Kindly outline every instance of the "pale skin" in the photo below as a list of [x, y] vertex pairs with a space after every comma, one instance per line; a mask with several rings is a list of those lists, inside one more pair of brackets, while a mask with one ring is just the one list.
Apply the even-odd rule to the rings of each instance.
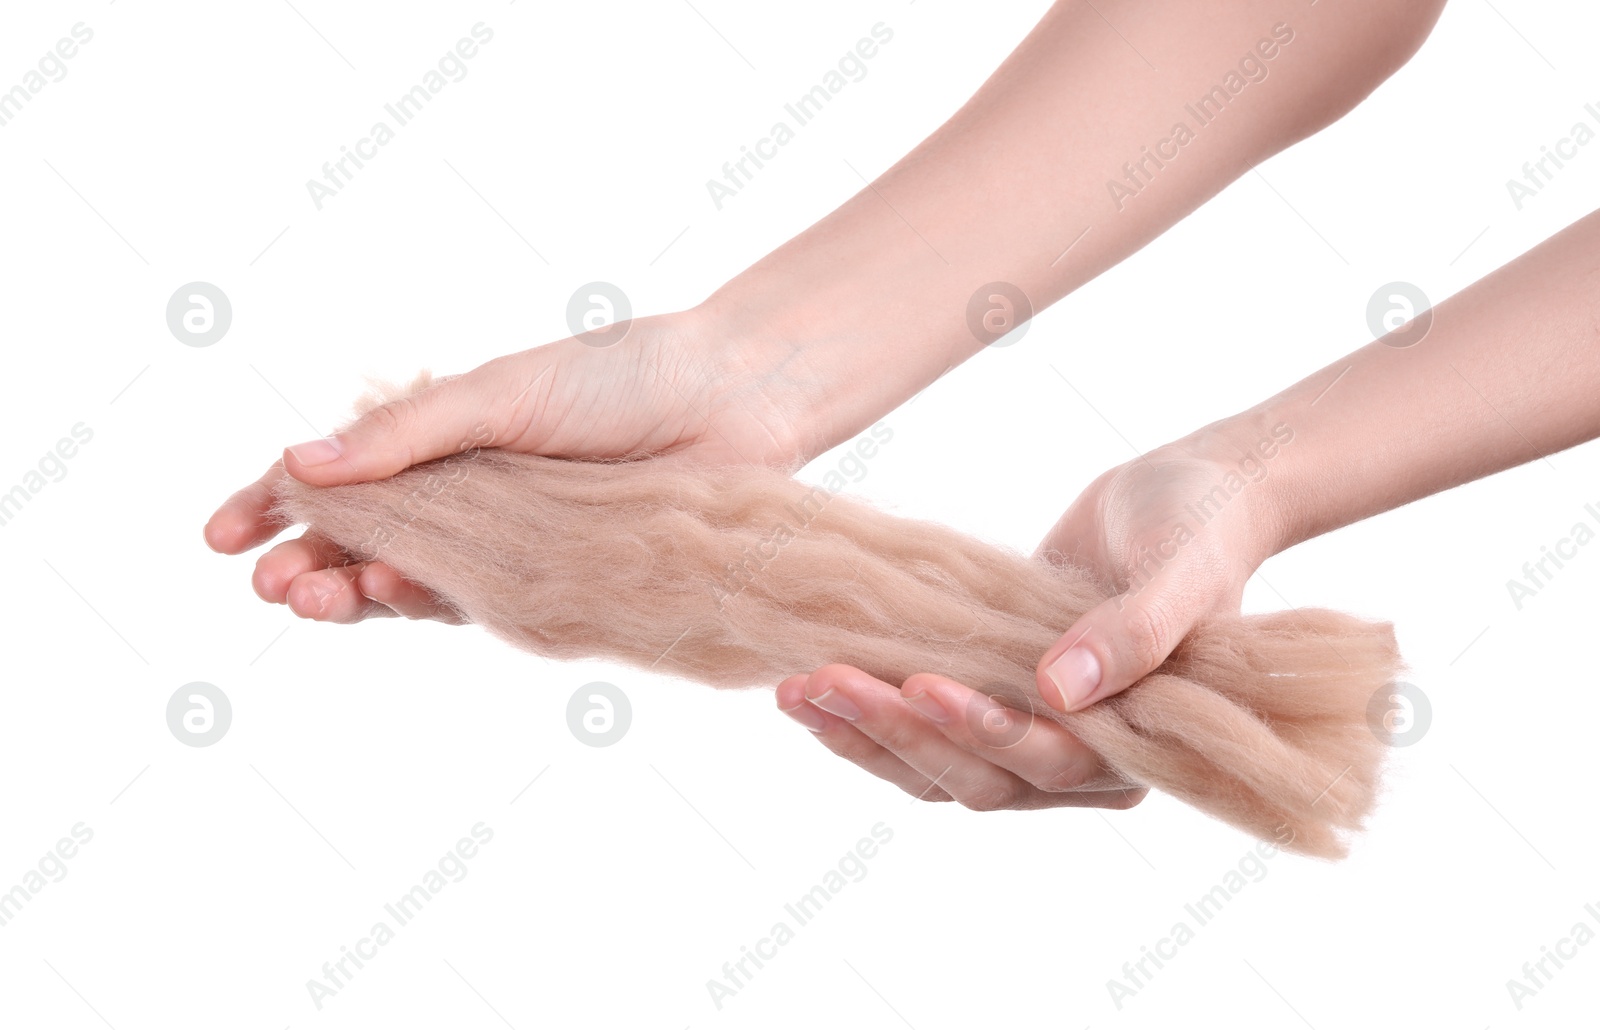
[[[290, 447], [262, 479], [231, 496], [205, 527], [209, 545], [236, 554], [267, 542], [281, 529], [265, 518], [280, 470], [313, 485], [380, 479], [488, 435], [491, 446], [570, 458], [681, 452], [709, 462], [753, 462], [794, 469], [859, 432], [986, 345], [967, 328], [967, 299], [985, 282], [1016, 283], [1038, 311], [1140, 248], [1256, 163], [1342, 116], [1404, 62], [1424, 40], [1443, 4], [1239, 2], [1203, 12], [1181, 5], [1125, 3], [1111, 9], [1061, 0], [962, 111], [869, 187], [688, 311], [634, 320], [621, 344], [597, 348], [573, 338], [501, 358], [374, 412], [337, 437]], [[1038, 664], [1038, 688], [1047, 702], [1070, 711], [1121, 691], [1156, 668], [1200, 617], [1237, 608], [1246, 581], [1265, 558], [1303, 539], [1597, 435], [1586, 400], [1597, 385], [1592, 306], [1584, 291], [1600, 250], [1591, 218], [1436, 309], [1430, 333], [1413, 348], [1374, 344], [1256, 407], [1103, 474], [1068, 510], [1041, 546], [1119, 584], [1133, 581], [1145, 550], [1169, 539], [1183, 511], [1280, 421], [1293, 426], [1294, 442], [1271, 460], [1271, 473], [1202, 527], [1155, 574], [1072, 624]], [[969, 737], [961, 712], [986, 700], [957, 683], [920, 675], [897, 688], [840, 665], [780, 683], [777, 704], [836, 752], [920, 797], [985, 809], [1133, 805], [1144, 791], [1116, 781], [1071, 733], [1040, 719], [1019, 745], [999, 751]], [[258, 560], [252, 584], [262, 598], [317, 620], [346, 623], [372, 617], [450, 618], [426, 590], [381, 563], [358, 563], [310, 533], [276, 545]], [[1249, 55], [1268, 71], [1132, 196], [1115, 203], [1105, 182], [1166, 134], [1179, 114]], [[1340, 372], [1338, 418], [1308, 403]]]
[[[1042, 555], [1058, 553], [1120, 583], [1141, 581], [1121, 611], [1139, 613], [1117, 624], [1120, 635], [1102, 638], [1136, 678], [1160, 664], [1198, 619], [1215, 612], [1237, 612], [1245, 583], [1267, 557], [1314, 537], [1433, 493], [1600, 438], [1600, 218], [1597, 211], [1432, 310], [1432, 323], [1420, 342], [1397, 348], [1395, 333], [1360, 349], [1265, 401], [1105, 473], [1073, 504], [1040, 546]], [[1075, 806], [1125, 807], [1143, 795], [1080, 790], [1100, 771], [1080, 743], [1055, 724], [1037, 719], [1019, 745], [996, 749], [973, 735], [967, 706], [1000, 707], [964, 686], [933, 675], [915, 676], [898, 689], [847, 666], [832, 666], [780, 683], [777, 704], [814, 731], [828, 748], [911, 793], [983, 810]], [[1201, 527], [1187, 512], [1278, 427], [1293, 427], [1293, 442], [1277, 449], [1259, 478]], [[1037, 681], [1042, 697], [1061, 710], [1076, 710], [1120, 689], [1103, 683], [1083, 700], [1064, 704], [1047, 671], [1054, 657], [1100, 633], [1092, 612], [1041, 659]], [[1174, 555], [1147, 576], [1149, 554], [1160, 547]]]

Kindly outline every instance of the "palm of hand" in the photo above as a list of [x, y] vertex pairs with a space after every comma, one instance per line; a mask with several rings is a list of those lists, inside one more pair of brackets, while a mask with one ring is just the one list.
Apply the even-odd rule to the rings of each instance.
[[[1117, 690], [1157, 667], [1193, 624], [1211, 612], [1237, 609], [1245, 583], [1262, 557], [1260, 519], [1249, 478], [1228, 462], [1171, 451], [1153, 453], [1103, 474], [1077, 499], [1040, 544], [1038, 558], [1076, 563], [1098, 577], [1116, 597], [1080, 620], [1044, 658], [1051, 659], [1083, 635], [1082, 627], [1099, 617], [1103, 635], [1115, 636], [1126, 665], [1141, 669]], [[831, 666], [786, 680], [777, 688], [778, 707], [813, 731], [828, 749], [921, 799], [957, 801], [976, 810], [1080, 806], [1126, 808], [1142, 799], [1144, 790], [1117, 779], [1081, 741], [1053, 721], [1033, 720], [1021, 737], [1011, 728], [1030, 719], [961, 684], [924, 673], [896, 687], [847, 666]]]

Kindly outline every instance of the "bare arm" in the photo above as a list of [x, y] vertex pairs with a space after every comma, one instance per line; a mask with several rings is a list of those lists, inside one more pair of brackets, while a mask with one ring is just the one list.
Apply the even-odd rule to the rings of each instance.
[[1428, 316], [1351, 354], [1253, 408], [1196, 434], [1239, 441], [1267, 426], [1284, 423], [1294, 427], [1294, 444], [1275, 459], [1269, 487], [1273, 552], [1402, 504], [1600, 437], [1600, 212], [1590, 215], [1436, 307]]
[[[618, 345], [569, 339], [498, 359], [379, 409], [332, 439], [287, 449], [281, 466], [301, 481], [324, 486], [382, 478], [481, 438], [510, 450], [575, 457], [689, 451], [717, 461], [746, 460], [795, 467], [859, 432], [989, 342], [969, 328], [969, 301], [988, 282], [1014, 283], [1036, 312], [1129, 255], [1257, 163], [1347, 112], [1407, 59], [1430, 30], [1443, 0], [1404, 4], [1367, 0], [1315, 5], [1268, 0], [1186, 5], [1140, 0], [1060, 0], [971, 100], [937, 131], [875, 182], [687, 312], [635, 319]], [[353, 621], [377, 615], [448, 618], [421, 585], [408, 583], [380, 562], [354, 567], [321, 540], [281, 542], [258, 562], [254, 585], [262, 597], [316, 620]], [[206, 528], [211, 547], [233, 554], [257, 546], [280, 531], [268, 516], [278, 466], [225, 502]]]
[[[1237, 611], [1245, 584], [1265, 558], [1306, 539], [1448, 488], [1600, 437], [1600, 213], [1592, 214], [1431, 311], [1243, 413], [1224, 419], [1102, 475], [1069, 509], [1041, 546], [1115, 581], [1124, 592], [1082, 617], [1041, 660], [1036, 682], [1046, 702], [1074, 711], [1122, 690], [1158, 667], [1190, 629], [1212, 612]], [[830, 749], [914, 794], [955, 798], [978, 808], [1125, 807], [1143, 796], [1138, 790], [1105, 791], [1097, 758], [1058, 726], [1035, 724], [1028, 747], [1015, 746], [1015, 733], [986, 736], [972, 727], [1011, 725], [993, 700], [941, 677], [919, 676], [899, 690], [856, 671], [833, 667], [780, 684], [777, 704], [812, 728]]]
[[1342, 116], [1409, 58], [1433, 26], [1443, 2], [1310, 5], [1266, 0], [1201, 5], [1060, 0], [967, 104], [917, 148], [840, 208], [738, 276], [709, 300], [706, 307], [776, 347], [784, 381], [800, 385], [792, 403], [809, 403], [806, 437], [796, 444], [809, 457], [853, 435], [988, 343], [969, 328], [968, 303], [980, 286], [995, 282], [1014, 284], [1035, 313], [1132, 254], [1259, 162]]

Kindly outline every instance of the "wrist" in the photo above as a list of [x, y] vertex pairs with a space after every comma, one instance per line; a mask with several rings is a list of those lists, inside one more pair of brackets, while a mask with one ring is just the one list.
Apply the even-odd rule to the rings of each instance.
[[1230, 499], [1244, 506], [1249, 532], [1247, 559], [1256, 567], [1300, 540], [1295, 470], [1300, 466], [1296, 426], [1268, 411], [1254, 410], [1210, 424], [1161, 449], [1212, 464], [1217, 470], [1217, 482]]
[[801, 244], [803, 236], [734, 278], [695, 308], [692, 316], [714, 348], [725, 348], [718, 360], [748, 371], [799, 429], [802, 460], [808, 460], [862, 432], [980, 348], [964, 324], [965, 295], [958, 302], [943, 295], [942, 284], [924, 274], [882, 275], [881, 267], [856, 256], [822, 255]]

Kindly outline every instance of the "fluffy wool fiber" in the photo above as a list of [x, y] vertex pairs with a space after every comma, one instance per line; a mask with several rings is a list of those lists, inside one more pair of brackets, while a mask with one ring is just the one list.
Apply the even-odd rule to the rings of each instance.
[[304, 523], [337, 543], [356, 561], [380, 559], [437, 594], [469, 620], [520, 647], [555, 659], [606, 659], [724, 687], [770, 686], [790, 675], [844, 662], [896, 686], [918, 671], [942, 674], [1068, 728], [1128, 780], [1163, 791], [1260, 838], [1309, 855], [1340, 857], [1374, 803], [1385, 744], [1368, 724], [1368, 701], [1397, 674], [1399, 659], [1390, 627], [1322, 609], [1211, 618], [1192, 632], [1154, 675], [1084, 711], [1063, 715], [1039, 699], [1033, 671], [1041, 656], [1078, 617], [1110, 595], [1088, 573], [999, 549], [937, 524], [900, 518], [767, 469], [702, 467], [669, 457], [622, 462], [562, 460], [484, 448], [418, 465], [387, 480], [332, 488], [313, 488], [285, 477], [276, 513], [283, 523]]

